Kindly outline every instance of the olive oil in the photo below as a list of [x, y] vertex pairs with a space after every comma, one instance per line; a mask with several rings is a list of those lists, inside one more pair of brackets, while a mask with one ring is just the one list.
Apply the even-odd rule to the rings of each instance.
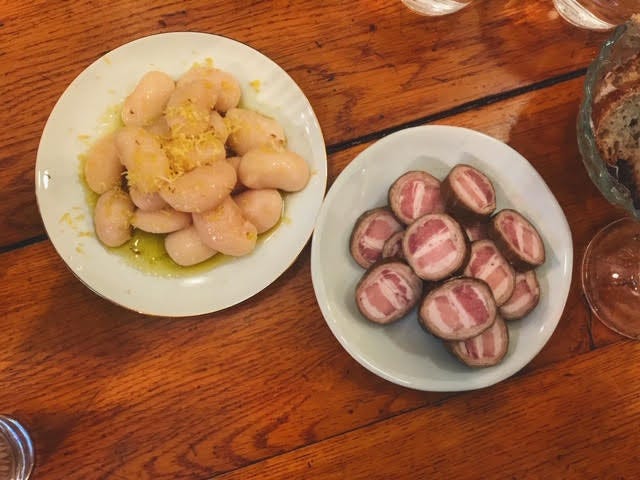
[[108, 249], [121, 257], [131, 266], [145, 273], [157, 276], [168, 277], [183, 277], [206, 272], [223, 263], [234, 260], [233, 258], [222, 254], [217, 254], [205, 261], [195, 265], [187, 267], [178, 265], [170, 258], [165, 249], [164, 244], [165, 235], [154, 234], [135, 229], [131, 239], [122, 246]]
[[[121, 246], [115, 248], [103, 246], [110, 252], [122, 258], [127, 264], [144, 273], [155, 276], [172, 278], [181, 277], [186, 277], [208, 272], [225, 263], [235, 261], [235, 257], [224, 255], [219, 253], [205, 261], [195, 265], [186, 267], [176, 264], [167, 253], [164, 246], [165, 235], [148, 233], [137, 229], [133, 229], [132, 238]], [[123, 104], [117, 104], [107, 110], [100, 120], [100, 131], [105, 135], [124, 125], [119, 115]], [[92, 217], [99, 195], [91, 190], [85, 180], [84, 170], [87, 157], [86, 153], [78, 156], [79, 165], [78, 175], [85, 194], [85, 199]], [[283, 200], [283, 212], [277, 224], [267, 231], [258, 236], [256, 249], [271, 238], [280, 225], [292, 223], [290, 219], [285, 216], [286, 193], [282, 192]], [[82, 136], [81, 140], [86, 142], [89, 147], [91, 146], [89, 137]], [[126, 181], [123, 175], [122, 188], [127, 191]], [[208, 58], [206, 62], [212, 62]]]

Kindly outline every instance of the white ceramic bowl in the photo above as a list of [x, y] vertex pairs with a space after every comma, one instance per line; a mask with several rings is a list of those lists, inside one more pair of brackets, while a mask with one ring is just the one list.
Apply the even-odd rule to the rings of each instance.
[[[236, 304], [259, 292], [280, 276], [297, 257], [310, 237], [325, 192], [327, 169], [325, 147], [320, 127], [309, 101], [288, 74], [270, 59], [248, 46], [228, 38], [203, 33], [177, 32], [145, 37], [122, 46], [108, 53], [84, 70], [69, 86], [57, 102], [45, 126], [38, 150], [35, 175], [37, 201], [46, 230], [56, 250], [78, 278], [99, 295], [127, 308], [143, 313], [165, 316], [186, 316], [213, 312]], [[122, 258], [103, 247], [93, 234], [92, 217], [80, 179], [79, 155], [86, 151], [90, 142], [115, 121], [112, 114], [144, 73], [155, 68], [177, 78], [196, 62], [202, 62], [211, 57], [215, 66], [233, 73], [243, 88], [243, 105], [276, 118], [285, 127], [289, 147], [307, 159], [313, 173], [305, 190], [287, 196], [285, 207], [286, 221], [250, 255], [223, 263], [206, 272], [183, 277], [171, 278], [151, 275], [135, 269]]]
[[[403, 130], [383, 138], [359, 154], [341, 173], [328, 193], [318, 219], [312, 242], [312, 278], [317, 300], [328, 325], [337, 339], [352, 357], [372, 372], [392, 382], [418, 390], [441, 391], [471, 390], [491, 385], [514, 374], [534, 358], [551, 336], [563, 312], [571, 281], [573, 257], [571, 233], [562, 210], [546, 184], [526, 159], [504, 143], [480, 133], [462, 128], [446, 126], [425, 126]], [[497, 196], [498, 208], [516, 208], [535, 224], [544, 240], [547, 256], [545, 264], [537, 270], [541, 291], [541, 299], [535, 310], [522, 320], [508, 322], [510, 341], [508, 353], [499, 365], [482, 369], [472, 369], [462, 364], [449, 353], [440, 341], [424, 332], [418, 323], [416, 309], [401, 320], [389, 326], [375, 325], [363, 318], [355, 305], [355, 287], [364, 272], [351, 257], [349, 251], [349, 238], [356, 219], [366, 210], [386, 204], [387, 191], [396, 178], [408, 170], [426, 170], [442, 180], [451, 167], [458, 163], [470, 164], [485, 172], [493, 181]]]

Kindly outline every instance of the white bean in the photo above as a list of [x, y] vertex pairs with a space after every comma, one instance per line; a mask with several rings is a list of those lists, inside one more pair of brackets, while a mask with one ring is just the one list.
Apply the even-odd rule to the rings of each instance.
[[[226, 161], [232, 165], [236, 173], [237, 178], [238, 176], [238, 168], [242, 157], [236, 156], [226, 158]], [[236, 183], [232, 191], [232, 195], [233, 194], [239, 193], [245, 189], [245, 188], [240, 181], [238, 177]]]
[[116, 134], [115, 140], [120, 160], [127, 169], [127, 179], [129, 184], [144, 193], [156, 192], [169, 176], [169, 162], [156, 137], [140, 127], [123, 127]]
[[165, 238], [165, 249], [172, 260], [179, 265], [184, 266], [191, 266], [202, 262], [214, 256], [217, 252], [207, 246], [202, 242], [198, 233], [193, 225], [169, 234]]
[[169, 207], [163, 209], [154, 211], [144, 211], [139, 209], [135, 210], [131, 219], [131, 225], [141, 230], [151, 233], [170, 233], [184, 228], [191, 224], [191, 215], [184, 212], [179, 212]]
[[190, 83], [197, 80], [207, 80], [218, 89], [220, 86], [220, 82], [218, 77], [214, 75], [216, 69], [211, 65], [194, 64], [191, 68], [178, 78], [177, 85], [180, 86]]
[[121, 113], [121, 117], [124, 124], [128, 126], [144, 126], [148, 124], [158, 117], [161, 116], [169, 98], [174, 90], [175, 84], [172, 78], [163, 72], [156, 71], [152, 71], [145, 74], [140, 80], [130, 95], [125, 99]]
[[198, 167], [180, 176], [164, 186], [160, 193], [163, 199], [176, 210], [186, 212], [203, 212], [216, 207], [229, 195], [236, 183], [236, 171], [227, 161], [219, 161], [214, 164]]
[[282, 215], [283, 207], [283, 200], [278, 190], [272, 189], [262, 189], [258, 190], [248, 190], [237, 195], [233, 199], [240, 208], [244, 217], [256, 227], [258, 234], [262, 233], [270, 229], [277, 224]]
[[196, 135], [205, 131], [209, 128], [210, 114], [217, 100], [217, 88], [209, 82], [204, 80], [195, 80], [191, 82], [179, 84], [170, 97], [165, 110], [165, 118], [170, 128], [174, 135]]
[[178, 81], [178, 85], [191, 82], [195, 80], [206, 80], [217, 88], [218, 97], [214, 108], [219, 112], [224, 113], [238, 105], [241, 97], [241, 88], [234, 76], [227, 72], [213, 67], [200, 65], [194, 65], [191, 69], [182, 76]]
[[144, 211], [152, 211], [159, 210], [167, 206], [167, 204], [157, 192], [151, 193], [146, 193], [140, 192], [136, 187], [129, 187], [129, 193], [132, 201], [137, 208]]
[[210, 126], [214, 134], [222, 143], [222, 144], [226, 143], [229, 133], [227, 126], [222, 116], [217, 111], [213, 110], [210, 115]]
[[89, 188], [96, 193], [101, 194], [111, 189], [120, 185], [122, 174], [124, 170], [118, 156], [118, 152], [115, 143], [115, 135], [112, 133], [99, 138], [88, 151], [84, 165], [84, 171], [85, 179]]
[[232, 108], [227, 113], [225, 117], [229, 130], [228, 144], [234, 150], [236, 154], [241, 156], [251, 150], [264, 146], [268, 146], [278, 150], [284, 148], [286, 144], [286, 140], [284, 130], [280, 124], [274, 119], [266, 116], [254, 111], [240, 108]]
[[255, 248], [257, 237], [256, 227], [243, 217], [241, 210], [231, 197], [227, 197], [224, 201], [215, 208], [206, 212], [192, 214], [194, 225], [202, 241], [211, 248], [224, 254], [235, 256], [241, 256], [251, 253]]
[[130, 220], [134, 210], [134, 206], [127, 194], [118, 188], [116, 188], [103, 193], [98, 200], [94, 212], [94, 220], [96, 233], [100, 241], [107, 246], [112, 247], [116, 247], [123, 244], [131, 238]]
[[144, 127], [147, 131], [153, 135], [161, 137], [168, 137], [171, 133], [171, 131], [164, 116], [158, 117], [152, 122]]
[[172, 160], [171, 164], [175, 173], [187, 172], [199, 166], [209, 165], [225, 158], [226, 154], [224, 145], [214, 133], [209, 131], [192, 136], [179, 135], [164, 140], [163, 145], [164, 149]]
[[221, 89], [219, 92], [217, 101], [215, 107], [217, 111], [224, 113], [238, 105], [241, 97], [241, 89], [239, 84], [235, 77], [229, 73], [221, 70], [217, 70], [217, 74], [221, 82]]
[[309, 181], [310, 171], [306, 161], [299, 155], [291, 151], [277, 151], [262, 148], [252, 150], [243, 156], [238, 169], [238, 176], [243, 185], [253, 189], [274, 188], [289, 192], [294, 192], [303, 189]]

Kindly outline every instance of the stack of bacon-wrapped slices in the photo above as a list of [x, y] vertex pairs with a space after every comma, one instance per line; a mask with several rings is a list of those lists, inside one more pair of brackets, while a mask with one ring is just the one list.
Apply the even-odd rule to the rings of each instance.
[[544, 244], [535, 227], [520, 213], [511, 209], [496, 211], [496, 194], [492, 182], [484, 173], [469, 165], [459, 164], [452, 168], [442, 182], [425, 171], [409, 171], [395, 181], [388, 192], [388, 206], [369, 210], [361, 215], [355, 225], [350, 240], [350, 251], [354, 260], [366, 270], [356, 289], [356, 303], [364, 318], [379, 324], [388, 324], [402, 318], [420, 302], [418, 313], [419, 322], [428, 332], [441, 339], [454, 355], [470, 367], [494, 366], [503, 359], [508, 349], [509, 336], [505, 320], [521, 319], [533, 310], [539, 301], [540, 291], [535, 269], [545, 262]]

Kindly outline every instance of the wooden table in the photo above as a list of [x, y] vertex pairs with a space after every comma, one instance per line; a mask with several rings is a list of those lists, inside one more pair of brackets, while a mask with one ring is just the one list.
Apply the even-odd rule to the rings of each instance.
[[[0, 1], [0, 154], [1, 227], [0, 232], [0, 411], [17, 417], [31, 430], [37, 451], [35, 479], [307, 479], [471, 478], [632, 479], [640, 474], [640, 381], [635, 363], [640, 361], [640, 345], [611, 333], [592, 317], [579, 287], [580, 260], [589, 240], [598, 229], [622, 214], [605, 201], [586, 175], [576, 147], [575, 122], [585, 70], [605, 36], [573, 28], [557, 17], [550, 1], [483, 0], [455, 15], [438, 19], [418, 17], [395, 0], [149, 1]], [[483, 390], [454, 394], [415, 392], [380, 379], [355, 362], [333, 337], [318, 308], [310, 280], [309, 245], [284, 275], [255, 297], [223, 312], [185, 319], [153, 318], [126, 311], [93, 294], [75, 278], [56, 254], [43, 229], [34, 198], [34, 163], [41, 131], [56, 100], [76, 75], [107, 51], [139, 37], [167, 31], [202, 31], [233, 37], [263, 52], [288, 71], [310, 99], [322, 126], [329, 155], [329, 183], [363, 149], [386, 134], [415, 124], [438, 123], [471, 127], [508, 143], [533, 163], [562, 205], [572, 230], [575, 254], [572, 284], [565, 311], [552, 338], [536, 358], [514, 377]]]

